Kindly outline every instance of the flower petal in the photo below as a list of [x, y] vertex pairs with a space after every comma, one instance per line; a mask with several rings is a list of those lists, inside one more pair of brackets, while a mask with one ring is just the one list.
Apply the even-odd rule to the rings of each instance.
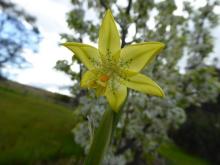
[[115, 89], [113, 89], [109, 86], [108, 85], [105, 93], [105, 97], [106, 96], [111, 108], [116, 112], [118, 112], [119, 111], [127, 96], [127, 87], [119, 83], [117, 83], [117, 88]]
[[146, 43], [136, 44], [131, 45], [124, 47], [121, 51], [121, 53], [119, 63], [121, 66], [121, 67], [125, 68], [138, 72], [146, 66], [161, 50], [162, 49], [163, 49], [165, 45], [163, 43], [157, 42], [144, 42]]
[[150, 95], [159, 96], [163, 97], [164, 96], [164, 92], [163, 91], [159, 86], [159, 85], [155, 84], [157, 83], [155, 82], [148, 77], [142, 74], [138, 73], [139, 74], [133, 75], [135, 76], [127, 77], [126, 81], [124, 78], [123, 82], [126, 86], [132, 89], [145, 93]]
[[116, 26], [115, 21], [112, 15], [110, 10], [107, 10], [107, 11], [103, 19], [99, 32], [99, 40], [98, 45], [100, 53], [104, 60], [109, 57], [111, 57], [108, 59], [112, 59], [112, 58], [117, 60], [119, 58], [120, 54], [121, 47], [120, 46], [120, 40], [119, 33]]
[[89, 69], [93, 69], [98, 67], [101, 63], [101, 62], [98, 51], [96, 48], [86, 44], [77, 43], [73, 42], [67, 42], [61, 45], [63, 45], [64, 46], [71, 50], [71, 51], [75, 53], [76, 57]]
[[83, 74], [83, 75], [80, 83], [81, 87], [86, 88], [94, 88], [96, 87], [97, 73], [99, 71], [95, 70], [89, 70], [87, 71]]

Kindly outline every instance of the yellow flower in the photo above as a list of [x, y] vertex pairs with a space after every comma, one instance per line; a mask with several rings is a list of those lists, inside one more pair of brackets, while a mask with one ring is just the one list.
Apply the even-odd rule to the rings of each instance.
[[152, 80], [148, 77], [138, 72], [139, 72], [164, 48], [164, 44], [159, 42], [146, 42], [138, 44], [129, 45], [121, 49], [120, 39], [118, 31], [113, 17], [109, 9], [105, 15], [100, 28], [99, 35], [98, 49], [89, 45], [79, 43], [71, 42], [64, 43], [63, 45], [72, 51], [77, 57], [86, 67], [88, 70], [82, 77], [81, 83], [81, 87], [87, 88], [91, 88], [95, 89], [98, 96], [105, 95], [112, 109], [117, 112], [125, 100], [127, 95], [127, 87], [148, 94], [158, 96], [164, 96], [163, 90]]

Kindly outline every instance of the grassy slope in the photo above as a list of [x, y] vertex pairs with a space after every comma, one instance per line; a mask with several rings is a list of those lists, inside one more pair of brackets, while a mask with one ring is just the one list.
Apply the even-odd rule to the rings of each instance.
[[[24, 164], [24, 162], [33, 162], [37, 160], [44, 160], [73, 155], [80, 152], [80, 148], [74, 144], [71, 131], [76, 121], [70, 108], [56, 104], [50, 100], [42, 98], [39, 93], [34, 92], [31, 88], [23, 90], [22, 86], [8, 82], [0, 82], [0, 164]], [[43, 93], [44, 96], [46, 94], [42, 91]]]

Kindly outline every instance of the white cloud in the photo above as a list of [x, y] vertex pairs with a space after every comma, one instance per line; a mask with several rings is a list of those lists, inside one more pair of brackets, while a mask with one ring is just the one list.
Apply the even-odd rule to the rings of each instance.
[[64, 31], [68, 31], [67, 25], [65, 19], [66, 21], [66, 13], [71, 9], [71, 5], [68, 0], [56, 1], [58, 0], [37, 0], [33, 1], [29, 0], [12, 0], [12, 2], [14, 2], [25, 9], [28, 13], [32, 14], [37, 17], [37, 22], [39, 27], [46, 32], [52, 32], [59, 33]]
[[73, 84], [69, 77], [65, 76], [63, 73], [55, 71], [54, 67], [57, 60], [62, 59], [71, 60], [72, 53], [65, 48], [58, 46], [60, 39], [59, 34], [63, 32], [70, 32], [67, 26], [66, 21], [66, 13], [71, 10], [71, 5], [68, 0], [57, 1], [53, 0], [40, 0], [36, 1], [24, 0], [13, 0], [13, 2], [24, 8], [27, 12], [31, 14], [37, 18], [37, 25], [39, 28], [42, 36], [42, 40], [39, 46], [39, 52], [35, 54], [28, 50], [25, 50], [23, 56], [32, 64], [31, 68], [20, 70], [10, 68], [10, 72], [15, 74], [18, 76], [13, 76], [13, 80], [17, 81], [21, 83], [35, 86], [40, 87], [55, 92], [68, 93], [65, 91], [62, 92], [59, 88], [63, 86]]

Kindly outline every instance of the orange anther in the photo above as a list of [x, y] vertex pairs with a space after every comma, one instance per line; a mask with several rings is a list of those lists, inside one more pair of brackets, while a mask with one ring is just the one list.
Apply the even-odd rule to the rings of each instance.
[[100, 78], [101, 81], [104, 82], [108, 81], [109, 79], [108, 75], [101, 75]]

